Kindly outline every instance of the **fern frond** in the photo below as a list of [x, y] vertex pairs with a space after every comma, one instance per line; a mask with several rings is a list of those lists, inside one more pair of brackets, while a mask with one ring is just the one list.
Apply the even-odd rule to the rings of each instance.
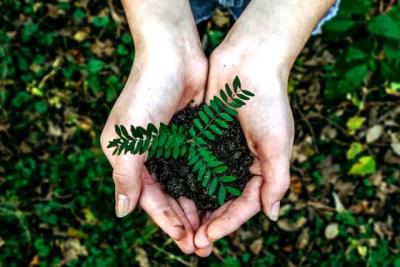
[[233, 116], [238, 115], [236, 110], [246, 104], [245, 101], [248, 101], [254, 94], [246, 90], [242, 90], [239, 78], [236, 76], [233, 82], [233, 91], [228, 84], [225, 84], [225, 89], [220, 89], [220, 97], [216, 96], [213, 97], [208, 105], [204, 105], [199, 112], [198, 117], [193, 120], [193, 126], [189, 129], [189, 133], [193, 138], [201, 136], [212, 141], [216, 139], [216, 136], [220, 136], [224, 133], [220, 128], [226, 129], [230, 126], [228, 123], [234, 121]]
[[[218, 160], [216, 156], [212, 153], [206, 145], [200, 145], [195, 143], [189, 147], [189, 153], [188, 162], [189, 166], [192, 166], [192, 171], [197, 174], [197, 180], [201, 183], [203, 187], [208, 187], [208, 194], [213, 195], [218, 190], [218, 200], [221, 205], [225, 202], [226, 194], [227, 189], [225, 189], [226, 185], [225, 184], [234, 182], [238, 177], [230, 175], [225, 175], [228, 168], [223, 162]], [[237, 193], [234, 187], [230, 186], [230, 190]]]

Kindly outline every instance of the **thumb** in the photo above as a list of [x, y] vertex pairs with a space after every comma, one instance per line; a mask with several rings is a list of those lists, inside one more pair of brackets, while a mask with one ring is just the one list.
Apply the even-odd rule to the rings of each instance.
[[130, 213], [135, 207], [138, 201], [142, 185], [142, 182], [140, 178], [143, 166], [144, 160], [144, 155], [120, 155], [116, 160], [113, 167], [113, 179], [115, 186], [115, 208], [117, 217], [123, 217]]
[[[278, 154], [277, 156], [267, 157], [264, 156], [260, 159], [261, 163], [261, 170], [264, 181], [261, 190], [261, 200], [264, 212], [272, 221], [276, 221], [278, 219], [280, 207], [280, 202], [283, 197], [288, 189], [290, 184], [289, 158], [286, 154]], [[268, 155], [264, 150], [264, 155]]]

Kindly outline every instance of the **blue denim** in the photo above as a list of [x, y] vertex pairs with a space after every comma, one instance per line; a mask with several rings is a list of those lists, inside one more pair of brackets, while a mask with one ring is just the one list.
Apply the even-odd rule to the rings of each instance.
[[[228, 9], [228, 10], [235, 20], [239, 17], [250, 1], [251, 0], [190, 0], [192, 10], [196, 23], [199, 23], [206, 20], [210, 18], [217, 7], [224, 7]], [[323, 31], [321, 29], [322, 25], [334, 17], [337, 13], [339, 8], [340, 0], [337, 0], [334, 4], [320, 21], [315, 28], [312, 34], [319, 34]]]

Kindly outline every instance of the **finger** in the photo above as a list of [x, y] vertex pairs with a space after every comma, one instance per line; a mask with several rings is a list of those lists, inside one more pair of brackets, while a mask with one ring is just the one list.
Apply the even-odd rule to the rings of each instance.
[[250, 173], [255, 176], [262, 176], [261, 171], [261, 166], [260, 161], [256, 158], [255, 158], [252, 164], [249, 169]]
[[232, 203], [227, 210], [226, 210], [219, 216], [213, 219], [210, 223], [207, 229], [207, 233], [208, 239], [214, 242], [215, 241], [237, 230], [238, 228], [261, 210], [260, 190], [263, 181], [261, 176], [254, 176], [247, 184], [241, 196], [235, 199]]
[[183, 211], [175, 199], [169, 196], [167, 196], [168, 202], [169, 200], [170, 205], [178, 216], [183, 224], [185, 228], [186, 233], [184, 238], [180, 240], [176, 240], [175, 242], [180, 249], [186, 254], [192, 254], [195, 250], [196, 249], [194, 243], [194, 232], [191, 226], [189, 221], [185, 215]]
[[197, 249], [195, 252], [197, 256], [202, 257], [208, 257], [212, 252], [213, 244], [210, 245], [206, 247]]
[[261, 161], [261, 170], [263, 175], [264, 181], [261, 191], [261, 200], [265, 214], [273, 221], [275, 221], [278, 219], [280, 206], [280, 202], [290, 185], [289, 157], [285, 155], [278, 153], [278, 156], [269, 157]]
[[181, 240], [185, 237], [186, 233], [184, 224], [171, 206], [166, 195], [162, 191], [159, 185], [154, 178], [150, 176], [146, 169], [142, 177], [143, 181], [143, 185], [142, 192], [140, 199], [140, 205], [159, 227], [168, 235], [174, 240], [177, 241]]
[[217, 209], [218, 210], [213, 211], [207, 220], [204, 220], [204, 221], [197, 231], [195, 235], [194, 241], [197, 248], [204, 248], [211, 245], [212, 243], [209, 239], [207, 235], [207, 228], [210, 222], [215, 218], [222, 214], [225, 210], [229, 208], [229, 206], [232, 202], [232, 200], [227, 202], [222, 206]]
[[189, 199], [185, 197], [180, 197], [179, 199], [178, 197], [178, 202], [183, 211], [191, 226], [193, 230], [193, 231], [197, 231], [200, 225], [200, 220], [198, 211], [194, 202], [194, 201]]
[[113, 179], [115, 186], [115, 194], [116, 202], [115, 208], [117, 217], [123, 217], [130, 213], [135, 207], [138, 201], [140, 193], [141, 187], [141, 181], [140, 176], [142, 171], [143, 165], [143, 160], [144, 160], [142, 156], [128, 155], [119, 155], [116, 160], [113, 169]]

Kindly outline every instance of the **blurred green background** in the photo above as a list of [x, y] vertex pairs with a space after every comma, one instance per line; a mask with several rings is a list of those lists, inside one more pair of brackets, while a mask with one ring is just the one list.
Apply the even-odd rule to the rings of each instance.
[[[0, 266], [281, 266], [400, 266], [400, 74], [400, 8], [397, 1], [343, 0], [338, 16], [323, 27], [323, 34], [310, 39], [292, 70], [289, 87], [292, 108], [296, 121], [296, 136], [292, 162], [292, 186], [284, 200], [280, 220], [272, 224], [264, 215], [258, 215], [231, 236], [217, 242], [212, 255], [205, 259], [182, 255], [170, 240], [139, 210], [124, 219], [115, 219], [111, 168], [102, 153], [99, 144], [99, 136], [111, 108], [126, 80], [134, 57], [133, 43], [119, 2], [78, 0], [26, 1], [0, 0]], [[220, 42], [233, 22], [224, 10], [220, 10], [202, 28], [201, 37], [209, 52]]]

